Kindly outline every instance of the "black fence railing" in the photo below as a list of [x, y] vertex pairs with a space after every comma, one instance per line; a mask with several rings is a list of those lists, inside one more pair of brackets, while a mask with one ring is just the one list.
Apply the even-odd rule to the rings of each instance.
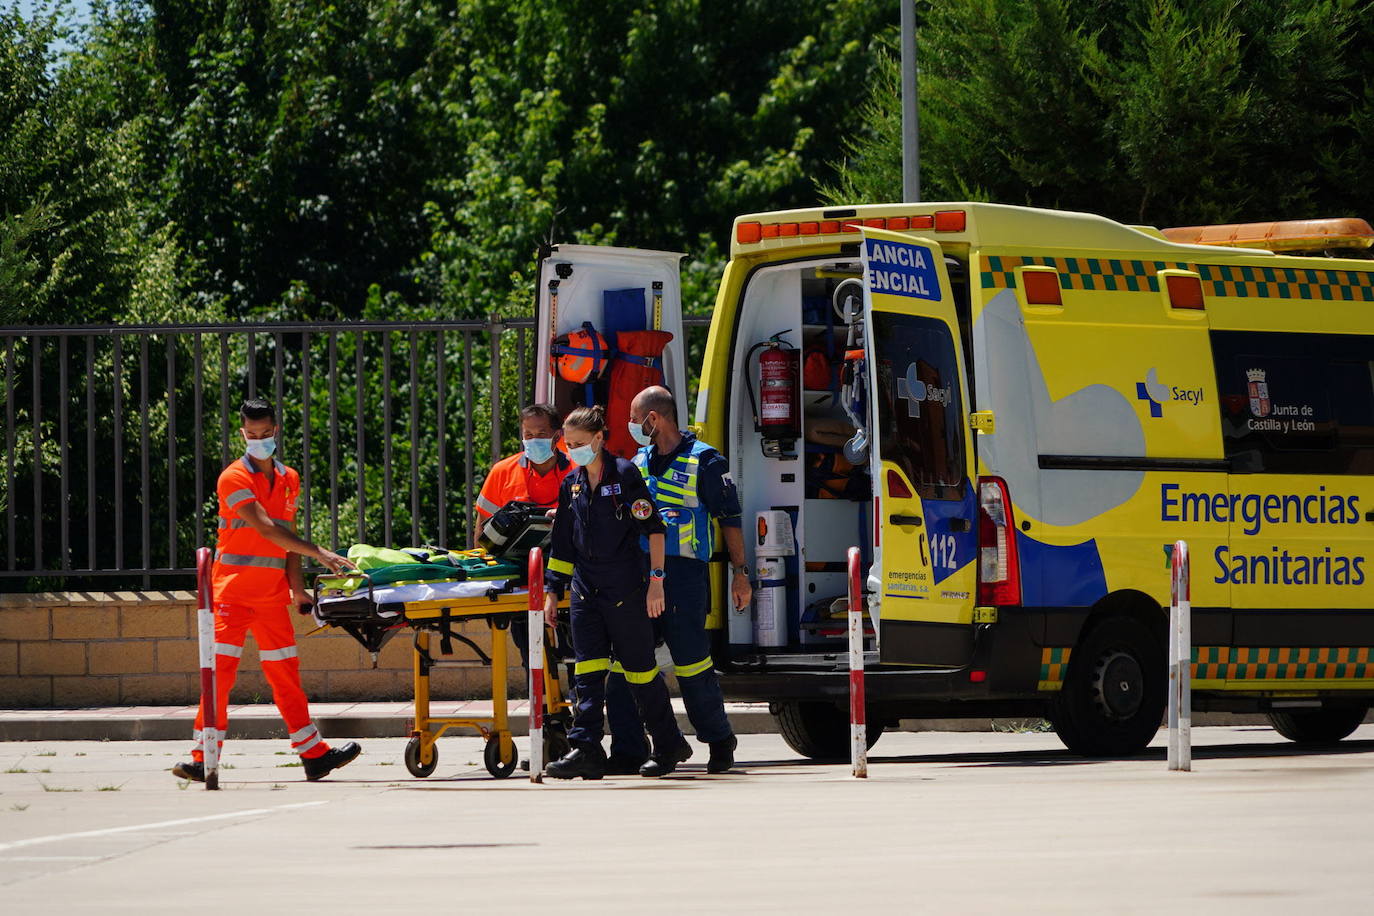
[[[480, 321], [227, 324], [223, 325], [0, 327], [0, 357], [5, 385], [0, 590], [80, 585], [82, 580], [128, 586], [192, 574], [196, 547], [213, 543], [217, 513], [215, 484], [221, 468], [242, 451], [236, 408], [245, 396], [269, 396], [280, 414], [279, 455], [301, 474], [302, 492], [298, 528], [306, 538], [335, 547], [356, 541], [386, 544], [468, 544], [480, 476], [516, 441], [518, 410], [533, 394], [533, 319]], [[703, 334], [709, 319], [687, 319], [689, 338]]]

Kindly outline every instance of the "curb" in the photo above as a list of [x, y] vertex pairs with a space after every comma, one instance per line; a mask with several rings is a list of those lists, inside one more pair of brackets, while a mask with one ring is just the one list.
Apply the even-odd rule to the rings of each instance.
[[[191, 739], [194, 712], [119, 716], [116, 710], [91, 710], [86, 711], [54, 710], [0, 711], [0, 741], [170, 741]], [[331, 739], [350, 738], [363, 739], [408, 737], [412, 732], [413, 716], [363, 712], [351, 714], [317, 714], [314, 718], [324, 736]], [[1044, 730], [1042, 720], [1031, 718], [958, 718], [950, 719], [902, 719], [898, 729], [905, 732], [1008, 732]], [[230, 722], [230, 738], [243, 740], [286, 739], [286, 730], [274, 707], [267, 706], [238, 711]], [[767, 704], [727, 704], [727, 713], [736, 734], [772, 734], [778, 731], [775, 718], [768, 712]], [[1194, 713], [1193, 726], [1269, 726], [1268, 720], [1262, 715]], [[509, 719], [513, 735], [527, 736], [528, 714], [512, 710]], [[678, 723], [685, 735], [693, 732], [679, 701], [674, 704]], [[490, 716], [490, 707], [463, 709], [461, 716]]]

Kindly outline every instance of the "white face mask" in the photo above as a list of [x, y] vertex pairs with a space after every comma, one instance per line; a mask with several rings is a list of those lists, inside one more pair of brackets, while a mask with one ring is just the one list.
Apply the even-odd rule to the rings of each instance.
[[248, 455], [253, 458], [263, 460], [271, 458], [274, 454], [276, 449], [276, 437], [271, 437], [263, 439], [246, 439], [246, 450]]
[[632, 438], [641, 446], [646, 446], [651, 444], [653, 430], [646, 432], [644, 428], [647, 422], [647, 417], [644, 422], [638, 423], [630, 421], [627, 428]]

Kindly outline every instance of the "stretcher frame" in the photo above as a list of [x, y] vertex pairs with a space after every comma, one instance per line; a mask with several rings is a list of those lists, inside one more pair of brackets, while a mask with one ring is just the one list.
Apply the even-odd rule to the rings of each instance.
[[[400, 615], [390, 626], [371, 628], [381, 632], [407, 627], [416, 630], [412, 655], [413, 703], [414, 715], [411, 736], [405, 748], [404, 761], [408, 771], [417, 778], [429, 777], [438, 766], [437, 740], [452, 729], [473, 729], [484, 741], [484, 766], [494, 778], [507, 779], [517, 768], [518, 758], [509, 722], [508, 646], [505, 635], [511, 626], [523, 625], [528, 617], [529, 589], [502, 591], [493, 590], [486, 595], [467, 598], [443, 598], [386, 604], [400, 609]], [[479, 662], [492, 670], [491, 685], [492, 716], [431, 716], [431, 669], [440, 664], [430, 652], [433, 633], [462, 642], [472, 649]], [[544, 666], [544, 718], [551, 720], [572, 707], [562, 693], [555, 666]], [[488, 657], [471, 639], [446, 629], [448, 624], [475, 621], [484, 620], [491, 635], [491, 653]], [[559, 730], [546, 728], [543, 760], [556, 759], [566, 751], [566, 738]], [[323, 625], [343, 629], [363, 643], [357, 631], [360, 621], [322, 619]], [[368, 600], [373, 608], [372, 585], [368, 580]], [[321, 608], [318, 577], [316, 583], [317, 608]], [[550, 644], [547, 624], [545, 630], [546, 644]]]

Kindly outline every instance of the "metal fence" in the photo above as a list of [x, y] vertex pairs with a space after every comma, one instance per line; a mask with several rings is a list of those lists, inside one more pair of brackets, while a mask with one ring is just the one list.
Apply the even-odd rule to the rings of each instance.
[[[298, 528], [306, 538], [335, 547], [351, 542], [466, 545], [481, 475], [515, 442], [518, 410], [533, 395], [533, 319], [482, 321], [223, 324], [219, 325], [0, 327], [0, 356], [3, 360], [5, 445], [0, 590], [91, 581], [148, 586], [154, 578], [192, 575], [195, 548], [213, 542], [217, 513], [215, 483], [222, 468], [242, 450], [236, 407], [245, 396], [269, 396], [277, 406], [281, 428], [278, 453], [301, 474], [302, 494]], [[688, 319], [689, 335], [699, 338], [710, 319]]]

